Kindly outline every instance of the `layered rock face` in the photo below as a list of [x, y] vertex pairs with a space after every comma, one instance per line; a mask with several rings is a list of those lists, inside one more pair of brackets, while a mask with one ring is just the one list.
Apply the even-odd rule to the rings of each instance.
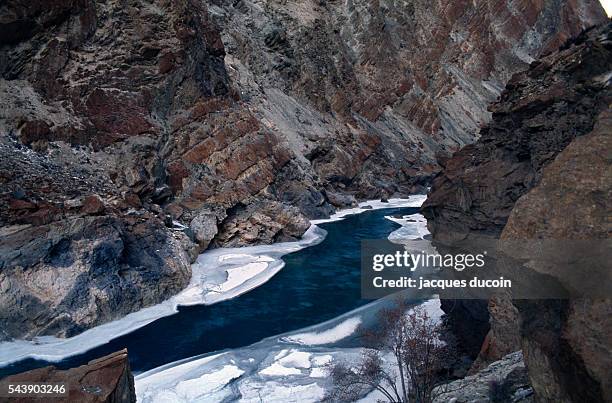
[[574, 46], [568, 44], [566, 49], [532, 63], [529, 69], [512, 77], [499, 100], [490, 107], [493, 117], [491, 122], [481, 130], [481, 137], [478, 142], [463, 148], [445, 163], [445, 170], [433, 180], [432, 190], [423, 206], [423, 211], [428, 219], [429, 227], [437, 241], [452, 243], [471, 237], [499, 237], [517, 200], [540, 182], [543, 168], [576, 137], [591, 132], [598, 114], [609, 107], [607, 82], [610, 63], [610, 54], [605, 41], [581, 35]]
[[488, 104], [495, 99], [512, 74], [523, 69], [540, 54], [549, 52], [584, 28], [605, 20], [605, 15], [597, 2], [525, 2], [487, 1], [476, 3], [465, 1], [435, 3], [423, 1], [398, 2], [390, 1], [317, 1], [296, 2], [284, 0], [264, 1], [240, 0], [230, 7], [220, 1], [209, 7], [222, 29], [222, 39], [226, 46], [228, 71], [242, 97], [259, 110], [265, 122], [277, 130], [301, 161], [312, 169], [328, 189], [348, 191], [362, 198], [380, 197], [382, 193], [418, 191], [437, 168], [435, 155], [447, 153], [475, 140], [478, 128], [489, 120]]
[[[126, 349], [104, 357], [91, 361], [87, 364], [79, 367], [66, 370], [59, 370], [52, 366], [37, 369], [6, 377], [1, 382], [4, 391], [8, 389], [3, 384], [28, 383], [43, 383], [64, 384], [67, 393], [60, 397], [48, 397], [52, 401], [76, 402], [133, 403], [137, 402], [134, 387], [134, 379], [131, 373]], [[10, 402], [25, 403], [43, 401], [41, 397], [21, 397], [17, 396], [9, 398]]]
[[320, 2], [274, 1], [202, 2], [194, 0], [119, 1], [61, 0], [50, 3], [13, 0], [2, 3], [0, 26], [0, 225], [0, 324], [0, 339], [41, 335], [67, 336], [162, 300], [186, 286], [190, 276], [189, 264], [198, 252], [210, 246], [234, 246], [296, 239], [309, 227], [308, 218], [321, 217], [357, 199], [420, 191], [437, 168], [434, 157], [475, 140], [476, 127], [490, 119], [486, 107], [511, 75], [581, 30], [605, 18], [599, 3], [593, 0], [526, 2], [454, 2], [450, 4], [375, 2]]
[[[492, 122], [482, 130], [480, 140], [456, 153], [445, 165], [445, 169], [436, 179], [423, 209], [435, 238], [444, 244], [459, 244], [466, 239], [494, 236], [505, 241], [520, 240], [590, 240], [596, 244], [611, 237], [608, 215], [612, 193], [612, 181], [610, 151], [612, 85], [612, 24], [608, 23], [596, 29], [589, 30], [563, 46], [560, 50], [533, 63], [526, 72], [515, 75], [510, 81], [499, 102], [494, 105]], [[570, 300], [513, 300], [500, 296], [490, 300], [491, 328], [480, 355], [480, 365], [522, 348], [532, 385], [539, 401], [612, 401], [609, 375], [612, 371], [611, 302], [598, 296], [574, 295]], [[576, 276], [609, 284], [610, 273], [597, 273], [588, 265], [565, 264], [546, 262], [539, 252], [528, 254], [518, 250], [505, 250], [510, 256], [529, 260], [531, 270], [551, 277], [574, 293]]]

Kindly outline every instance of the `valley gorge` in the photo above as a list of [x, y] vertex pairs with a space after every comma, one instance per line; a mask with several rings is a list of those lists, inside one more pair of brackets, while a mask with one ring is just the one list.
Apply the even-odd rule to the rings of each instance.
[[[450, 152], [476, 139], [478, 126], [489, 120], [487, 107], [513, 73], [524, 68], [539, 54], [549, 52], [585, 28], [606, 19], [597, 1], [520, 3], [514, 8], [500, 1], [454, 3], [431, 11], [428, 3], [313, 3], [308, 8], [287, 2], [204, 3], [192, 0], [119, 2], [59, 1], [51, 4], [14, 1], [3, 4], [0, 99], [2, 104], [1, 174], [2, 226], [0, 275], [2, 339], [43, 335], [67, 336], [162, 300], [184, 288], [189, 279], [189, 263], [209, 245], [232, 246], [296, 239], [308, 228], [307, 218], [318, 218], [360, 199], [422, 191], [437, 168], [435, 153]], [[56, 285], [50, 280], [61, 273]]]
[[[598, 0], [369, 1], [221, 0], [67, 0], [39, 1], [7, 0], [0, 8], [0, 342], [51, 336], [65, 339], [167, 300], [190, 286], [192, 265], [203, 251], [297, 241], [311, 228], [311, 220], [325, 219], [339, 209], [355, 207], [361, 201], [429, 193], [422, 209], [434, 243], [444, 248], [479, 239], [608, 239], [611, 192], [610, 159], [612, 46], [609, 19]], [[487, 301], [441, 300], [441, 307], [472, 361], [470, 375], [488, 382], [487, 371], [507, 364], [525, 370], [537, 402], [611, 402], [610, 300], [514, 300], [500, 293]], [[135, 401], [134, 386], [125, 350], [87, 364], [108, 381], [106, 401]], [[86, 366], [65, 371], [46, 368], [23, 373], [24, 377], [79, 377]], [[545, 273], [564, 281], [561, 273]]]

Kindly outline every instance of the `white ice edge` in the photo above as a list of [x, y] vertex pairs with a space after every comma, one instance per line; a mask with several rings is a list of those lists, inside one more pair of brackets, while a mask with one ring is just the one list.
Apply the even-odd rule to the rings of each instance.
[[369, 210], [374, 210], [390, 208], [420, 207], [426, 199], [426, 195], [411, 195], [407, 199], [395, 198], [388, 199], [388, 202], [383, 202], [379, 200], [367, 201], [359, 203], [357, 207], [339, 210], [328, 218], [326, 219], [311, 220], [311, 224], [318, 224], [339, 221], [350, 215], [362, 213]]
[[405, 215], [400, 218], [391, 216], [385, 216], [385, 218], [401, 225], [401, 227], [387, 235], [390, 242], [401, 244], [405, 241], [419, 240], [424, 239], [430, 233], [427, 227], [427, 220], [421, 213], [415, 213], [417, 214]]
[[[253, 345], [203, 357], [197, 357], [168, 364], [162, 367], [145, 372], [135, 377], [135, 388], [138, 401], [142, 403], [160, 402], [167, 398], [174, 403], [194, 401], [219, 401], [229, 397], [231, 401], [250, 402], [257, 402], [259, 392], [263, 394], [266, 402], [296, 402], [303, 403], [320, 401], [329, 385], [329, 378], [326, 367], [330, 362], [357, 359], [361, 353], [362, 349], [351, 347], [333, 347], [325, 348], [309, 345], [288, 345], [285, 341], [299, 338], [304, 333], [304, 329], [266, 339]], [[369, 312], [370, 316], [378, 310], [377, 303], [372, 303], [324, 323], [307, 328], [314, 334], [323, 334], [327, 331], [321, 328], [331, 326], [335, 330], [351, 319], [360, 318]], [[443, 313], [438, 299], [432, 299], [419, 304], [434, 321], [439, 321]], [[371, 392], [362, 402], [376, 402], [376, 394]], [[216, 379], [210, 386], [196, 382], [200, 379]], [[195, 389], [186, 389], [190, 385]]]
[[329, 344], [343, 339], [354, 333], [362, 322], [361, 317], [352, 317], [340, 323], [332, 328], [318, 332], [310, 332], [300, 333], [287, 337], [286, 340], [291, 342], [295, 342], [300, 344], [313, 345]]
[[[30, 358], [52, 362], [58, 362], [66, 358], [83, 353], [143, 327], [155, 320], [178, 313], [178, 306], [208, 305], [234, 298], [265, 283], [283, 268], [282, 256], [319, 243], [325, 238], [326, 232], [315, 224], [340, 221], [350, 215], [386, 208], [420, 207], [427, 195], [414, 195], [404, 199], [391, 198], [386, 203], [376, 200], [359, 203], [359, 207], [340, 210], [327, 219], [311, 220], [311, 226], [299, 241], [247, 247], [214, 249], [201, 254], [192, 266], [192, 277], [188, 286], [178, 294], [159, 304], [129, 314], [120, 319], [97, 326], [72, 337], [63, 339], [49, 336], [38, 337], [32, 340], [17, 340], [0, 343], [0, 367]], [[231, 276], [234, 269], [237, 275], [240, 271], [243, 276]]]

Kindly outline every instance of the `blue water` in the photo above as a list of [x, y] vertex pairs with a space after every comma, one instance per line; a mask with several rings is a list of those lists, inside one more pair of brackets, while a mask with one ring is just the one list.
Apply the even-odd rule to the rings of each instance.
[[[124, 348], [128, 349], [131, 368], [136, 372], [144, 371], [181, 359], [213, 351], [250, 345], [264, 338], [313, 325], [333, 318], [369, 302], [360, 298], [360, 241], [366, 239], [384, 239], [400, 225], [385, 219], [384, 215], [417, 213], [419, 208], [395, 208], [368, 211], [358, 215], [349, 216], [345, 220], [318, 225], [328, 231], [327, 237], [320, 244], [283, 256], [286, 266], [267, 283], [237, 298], [209, 306], [180, 307], [177, 314], [162, 318], [144, 327], [96, 348], [53, 365], [64, 368], [82, 365], [90, 360]], [[0, 369], [0, 377], [49, 364], [43, 361], [28, 359]]]

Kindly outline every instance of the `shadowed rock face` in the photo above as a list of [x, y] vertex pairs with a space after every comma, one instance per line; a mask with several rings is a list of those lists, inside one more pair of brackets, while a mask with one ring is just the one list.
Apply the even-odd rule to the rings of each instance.
[[499, 101], [492, 105], [493, 120], [481, 130], [481, 137], [478, 142], [463, 148], [445, 163], [445, 169], [434, 179], [431, 191], [423, 207], [423, 212], [428, 219], [428, 227], [437, 241], [451, 243], [471, 237], [498, 237], [518, 199], [539, 183], [543, 168], [576, 137], [590, 132], [600, 112], [608, 108], [610, 98], [608, 85], [611, 56], [608, 44], [594, 34], [583, 34], [565, 49], [534, 62], [527, 71], [515, 75], [508, 84]]
[[[612, 299], [595, 299], [593, 295], [582, 295], [568, 301], [519, 301], [515, 303], [521, 315], [522, 346], [535, 390], [544, 401], [612, 401], [612, 385], [610, 377], [612, 370]], [[523, 239], [561, 239], [584, 240], [610, 239], [612, 229], [608, 220], [603, 216], [609, 212], [612, 198], [612, 112], [608, 108], [598, 116], [597, 122], [592, 132], [574, 140], [544, 169], [540, 184], [518, 200], [502, 233], [502, 239], [508, 240]], [[535, 270], [552, 276], [564, 283], [571, 284], [573, 280], [562, 267], [547, 265], [534, 265]], [[581, 276], [610, 284], [612, 273], [598, 273], [590, 267], [580, 266]], [[610, 47], [610, 30], [607, 29], [608, 45]]]
[[[24, 310], [0, 309], [0, 339], [48, 334], [66, 336], [163, 300], [188, 284], [190, 262], [204, 247], [272, 242], [297, 238], [309, 227], [308, 218], [325, 217], [334, 207], [353, 203], [354, 198], [370, 198], [421, 191], [437, 167], [434, 156], [474, 141], [477, 127], [491, 118], [486, 108], [512, 74], [582, 29], [605, 18], [599, 3], [593, 0], [525, 2], [454, 2], [450, 4], [375, 2], [226, 2], [186, 0], [125, 1], [59, 0], [50, 2], [11, 0], [3, 4], [0, 25], [0, 244], [3, 251], [0, 269], [1, 302], [26, 306]], [[60, 268], [64, 284], [57, 288], [45, 279]]]
[[13, 233], [4, 233], [0, 245], [0, 316], [3, 320], [0, 332], [0, 338], [46, 334], [68, 337], [108, 320], [119, 318], [135, 310], [160, 302], [162, 298], [179, 292], [190, 280], [189, 258], [183, 250], [182, 237], [176, 238], [167, 232], [157, 218], [126, 217], [122, 219], [110, 216], [84, 216], [69, 218], [46, 225], [17, 227]]
[[[136, 403], [136, 397], [134, 387], [134, 379], [129, 366], [127, 350], [123, 350], [92, 361], [87, 364], [79, 367], [66, 370], [59, 370], [52, 366], [37, 369], [6, 377], [0, 383], [4, 384], [24, 382], [40, 382], [64, 384], [68, 392], [66, 396], [49, 398], [50, 401], [67, 402], [75, 402]], [[39, 402], [41, 398], [27, 397], [11, 397], [9, 401], [20, 403]]]
[[[611, 100], [612, 24], [608, 23], [582, 34], [556, 52], [531, 64], [530, 69], [513, 77], [498, 102], [493, 107], [493, 121], [482, 130], [481, 140], [457, 152], [445, 165], [445, 169], [436, 179], [423, 209], [435, 239], [445, 244], [455, 244], [467, 238], [496, 237], [506, 240], [554, 239], [559, 240], [601, 240], [610, 238], [609, 220], [604, 217], [610, 210], [612, 187], [610, 151], [611, 116], [609, 107]], [[510, 351], [522, 348], [531, 383], [539, 400], [548, 402], [567, 401], [612, 401], [609, 375], [612, 370], [611, 303], [609, 299], [595, 299], [588, 295], [577, 295], [568, 300], [513, 300], [497, 297], [490, 301], [491, 327], [480, 354], [478, 365], [495, 360]], [[571, 290], [576, 271], [585, 279], [602, 275], [586, 264], [567, 271], [567, 263], [545, 262], [540, 255], [524, 255], [520, 250], [508, 250], [510, 256], [530, 259], [530, 270], [550, 276]], [[609, 272], [598, 278], [604, 283], [610, 279]]]

